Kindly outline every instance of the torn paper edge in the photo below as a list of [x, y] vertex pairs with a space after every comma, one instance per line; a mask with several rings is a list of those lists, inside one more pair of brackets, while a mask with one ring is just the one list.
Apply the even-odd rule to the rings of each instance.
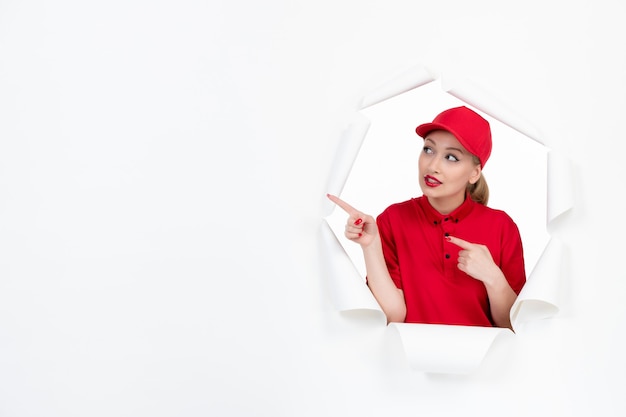
[[[393, 323], [394, 328], [399, 329], [407, 357], [413, 369], [429, 372], [454, 373], [466, 373], [476, 369], [483, 359], [496, 336], [506, 329], [464, 326], [445, 326], [422, 324]], [[513, 327], [527, 321], [552, 317], [558, 313], [558, 297], [562, 269], [560, 265], [562, 244], [552, 238], [548, 243], [520, 295], [511, 309]], [[336, 287], [333, 294], [335, 307], [340, 311], [359, 309], [373, 309], [382, 311], [337, 239], [329, 225], [325, 222], [329, 262], [333, 266], [329, 272], [332, 287]], [[462, 82], [442, 76], [443, 90], [544, 146], [544, 142], [539, 130], [505, 105], [475, 85], [466, 81]], [[573, 206], [568, 160], [551, 150], [548, 154], [548, 168], [547, 224]], [[369, 120], [363, 116], [367, 121], [353, 123], [344, 138], [345, 144], [341, 146], [335, 159], [329, 192], [339, 196], [369, 128]], [[436, 80], [428, 69], [414, 67], [392, 80], [378, 87], [363, 97], [362, 108], [376, 104]], [[480, 348], [472, 349], [473, 355], [462, 360], [451, 360], [436, 366], [431, 356], [439, 350], [438, 345], [443, 339], [431, 336], [424, 338], [425, 331], [430, 325], [442, 338], [468, 342], [472, 337]], [[421, 340], [420, 348], [414, 350], [416, 340]], [[328, 233], [333, 234], [334, 242], [330, 243]], [[349, 273], [344, 262], [348, 262], [351, 267]], [[419, 358], [414, 357], [417, 351]]]

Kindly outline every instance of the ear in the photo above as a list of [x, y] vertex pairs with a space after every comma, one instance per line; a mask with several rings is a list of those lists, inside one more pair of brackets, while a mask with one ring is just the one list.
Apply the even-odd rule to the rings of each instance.
[[482, 170], [482, 166], [479, 164], [475, 165], [472, 171], [469, 179], [469, 183], [471, 184], [475, 184], [479, 179], [481, 175]]

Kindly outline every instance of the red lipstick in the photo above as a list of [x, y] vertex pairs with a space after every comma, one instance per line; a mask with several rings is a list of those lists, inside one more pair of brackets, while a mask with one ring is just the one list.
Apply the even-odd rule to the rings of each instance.
[[438, 179], [434, 177], [429, 175], [425, 175], [424, 178], [425, 184], [430, 187], [436, 187], [442, 184]]

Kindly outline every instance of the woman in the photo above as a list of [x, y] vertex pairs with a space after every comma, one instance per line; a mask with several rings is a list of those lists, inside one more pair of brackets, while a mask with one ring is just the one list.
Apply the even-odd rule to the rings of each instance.
[[489, 123], [474, 111], [462, 106], [443, 111], [431, 122], [416, 127], [416, 133], [424, 139], [424, 147], [419, 157], [419, 175], [423, 196], [392, 205], [375, 219], [357, 210], [334, 195], [327, 196], [349, 214], [344, 236], [361, 245], [365, 262], [368, 286], [386, 315], [388, 322], [402, 322], [511, 327], [509, 312], [526, 279], [521, 238], [517, 226], [505, 212], [487, 207], [488, 189], [482, 171], [491, 153], [492, 143]]

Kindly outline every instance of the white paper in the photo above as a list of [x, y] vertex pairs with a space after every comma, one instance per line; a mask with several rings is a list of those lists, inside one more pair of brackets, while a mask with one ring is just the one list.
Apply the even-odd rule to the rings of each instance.
[[435, 80], [436, 79], [428, 69], [422, 66], [415, 66], [400, 74], [400, 75], [380, 85], [364, 96], [361, 101], [361, 109], [365, 108], [381, 102], [393, 97], [421, 86]]
[[547, 219], [548, 224], [574, 206], [574, 194], [572, 176], [572, 168], [569, 160], [555, 151], [548, 152], [548, 190]]
[[530, 276], [529, 276], [525, 285], [511, 309], [511, 321], [514, 328], [525, 322], [553, 317], [559, 310], [559, 300], [563, 270], [562, 266], [564, 259], [564, 245], [557, 238], [552, 238], [545, 249], [539, 261]]
[[476, 370], [486, 355], [496, 337], [506, 334], [513, 335], [509, 329], [468, 326], [424, 324], [393, 323], [389, 325], [399, 331], [409, 365], [415, 370], [428, 373], [467, 374]]
[[[348, 126], [343, 132], [341, 136], [332, 166], [327, 187], [328, 193], [335, 195], [340, 195], [348, 177], [351, 169], [360, 149], [364, 139], [367, 134], [370, 125], [370, 121], [367, 117], [360, 113], [356, 113]], [[325, 198], [323, 211], [325, 217], [333, 211], [334, 204]]]
[[323, 220], [322, 225], [322, 257], [323, 269], [326, 273], [328, 281], [329, 294], [333, 304], [338, 311], [368, 310], [380, 313], [381, 323], [386, 323], [386, 319], [384, 314], [366, 284], [364, 279], [357, 271], [334, 234], [327, 222]]

